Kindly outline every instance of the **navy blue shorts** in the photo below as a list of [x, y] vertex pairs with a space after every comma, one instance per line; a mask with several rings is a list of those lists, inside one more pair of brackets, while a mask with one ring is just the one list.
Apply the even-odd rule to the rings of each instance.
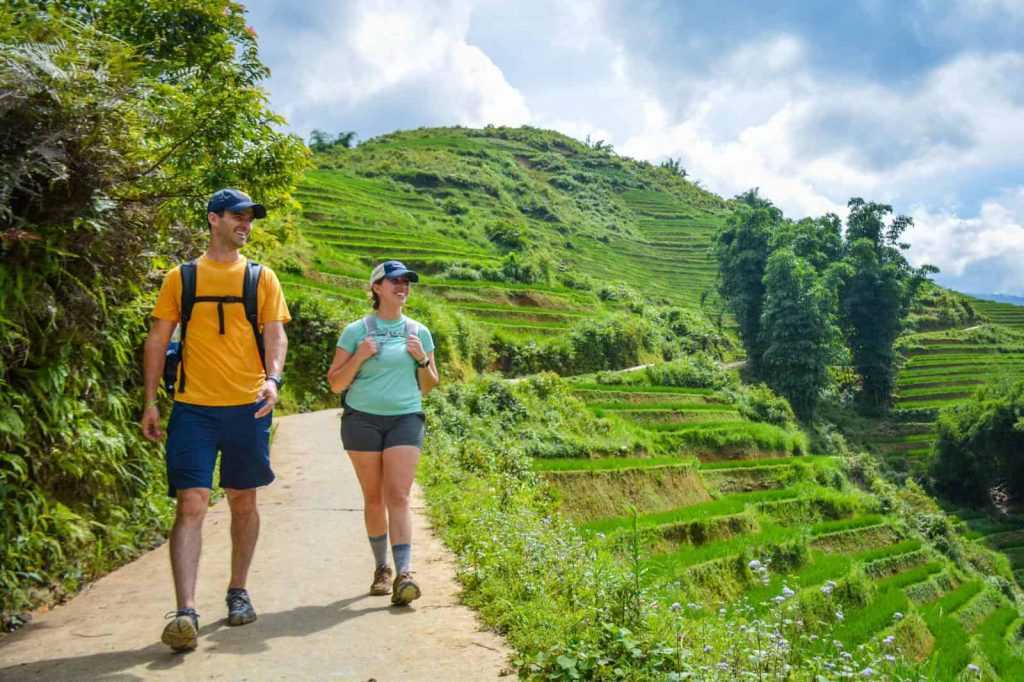
[[196, 488], [212, 489], [213, 475], [218, 451], [221, 455], [220, 487], [233, 489], [251, 489], [269, 484], [275, 477], [270, 465], [269, 441], [272, 422], [272, 413], [255, 420], [254, 415], [261, 403], [227, 407], [194, 405], [175, 401], [169, 422], [165, 457], [167, 467], [168, 495], [175, 498], [177, 489]]

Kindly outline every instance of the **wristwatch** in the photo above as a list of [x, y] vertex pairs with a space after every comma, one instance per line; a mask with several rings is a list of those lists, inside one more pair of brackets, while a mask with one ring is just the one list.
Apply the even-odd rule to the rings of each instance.
[[283, 377], [280, 375], [267, 375], [267, 381], [272, 381], [276, 384], [278, 391], [283, 387], [284, 381]]
[[[417, 361], [416, 364], [417, 364], [419, 368], [425, 368], [429, 367], [431, 361], [429, 355], [428, 355], [422, 363], [421, 363]], [[415, 362], [415, 357], [414, 360]]]

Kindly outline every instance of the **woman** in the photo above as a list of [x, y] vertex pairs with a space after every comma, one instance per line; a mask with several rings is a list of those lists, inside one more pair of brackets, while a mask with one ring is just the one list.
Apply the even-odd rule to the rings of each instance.
[[[411, 517], [409, 497], [424, 437], [425, 423], [421, 398], [439, 383], [432, 337], [427, 328], [401, 314], [410, 292], [410, 282], [418, 282], [418, 274], [393, 259], [375, 267], [369, 282], [375, 313], [350, 324], [342, 331], [327, 378], [333, 392], [344, 392], [341, 438], [356, 473], [364, 498], [364, 518], [376, 565], [370, 590], [372, 595], [392, 594], [391, 603], [405, 606], [422, 594], [411, 573]], [[395, 565], [394, 577], [387, 560], [388, 533]]]

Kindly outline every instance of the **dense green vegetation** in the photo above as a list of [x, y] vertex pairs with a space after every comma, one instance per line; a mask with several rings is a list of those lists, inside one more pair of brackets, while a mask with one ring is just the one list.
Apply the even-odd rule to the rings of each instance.
[[152, 293], [151, 269], [195, 252], [205, 197], [218, 186], [239, 183], [274, 207], [285, 202], [308, 154], [299, 140], [278, 133], [258, 83], [268, 73], [257, 58], [255, 38], [247, 30], [240, 7], [228, 2], [81, 2], [5, 4], [0, 10], [0, 273], [0, 573], [0, 612], [16, 612], [40, 600], [69, 592], [159, 540], [169, 518], [160, 455], [142, 441], [136, 422], [141, 394], [137, 357]]
[[861, 407], [872, 413], [884, 413], [890, 405], [897, 366], [895, 340], [908, 326], [908, 312], [932, 267], [912, 268], [902, 253], [909, 247], [899, 239], [912, 222], [907, 216], [897, 216], [886, 225], [885, 219], [892, 207], [851, 198], [845, 233], [836, 215], [796, 222], [785, 219], [780, 211], [754, 190], [737, 197], [738, 207], [717, 237], [714, 252], [720, 269], [719, 292], [738, 322], [751, 373], [788, 398], [800, 416], [811, 420], [825, 389], [833, 383], [828, 368], [845, 357], [858, 378], [857, 394]]
[[[467, 600], [517, 648], [522, 673], [553, 679], [730, 679], [747, 675], [767, 679], [812, 679], [818, 671], [862, 673], [866, 668], [889, 679], [954, 679], [974, 665], [996, 679], [1013, 679], [1023, 662], [1016, 634], [1016, 594], [1006, 562], [955, 530], [953, 522], [913, 483], [900, 489], [885, 481], [866, 457], [735, 457], [735, 453], [677, 450], [646, 436], [652, 424], [633, 418], [650, 396], [677, 398], [680, 410], [716, 396], [703, 388], [642, 383], [652, 377], [643, 370], [594, 381], [567, 382], [545, 375], [513, 384], [484, 380], [444, 388], [430, 400], [430, 457], [424, 479], [434, 519], [457, 554]], [[590, 433], [611, 434], [620, 447], [588, 452]], [[598, 408], [600, 393], [613, 393], [625, 409]], [[538, 429], [548, 447], [510, 436]], [[788, 645], [774, 646], [781, 631]]]
[[957, 501], [973, 505], [985, 505], [993, 494], [1001, 494], [1005, 503], [1019, 499], [1024, 493], [1024, 464], [1019, 455], [1024, 451], [1024, 381], [1005, 382], [981, 388], [971, 400], [943, 411], [939, 416], [933, 472], [938, 487], [947, 496]]

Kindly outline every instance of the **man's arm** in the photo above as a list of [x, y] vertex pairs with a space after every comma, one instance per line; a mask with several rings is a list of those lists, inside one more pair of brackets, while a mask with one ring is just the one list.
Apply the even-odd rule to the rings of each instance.
[[144, 394], [145, 398], [144, 409], [140, 424], [145, 437], [153, 441], [161, 439], [163, 434], [159, 426], [160, 417], [157, 400], [157, 391], [164, 368], [167, 347], [177, 322], [172, 320], [154, 319], [151, 325], [144, 347]]
[[[266, 370], [268, 376], [282, 376], [284, 370], [288, 341], [283, 321], [270, 321], [264, 325], [263, 330]], [[265, 404], [254, 414], [255, 418], [260, 418], [270, 413], [278, 400], [278, 388], [275, 382], [267, 380], [258, 398]]]

